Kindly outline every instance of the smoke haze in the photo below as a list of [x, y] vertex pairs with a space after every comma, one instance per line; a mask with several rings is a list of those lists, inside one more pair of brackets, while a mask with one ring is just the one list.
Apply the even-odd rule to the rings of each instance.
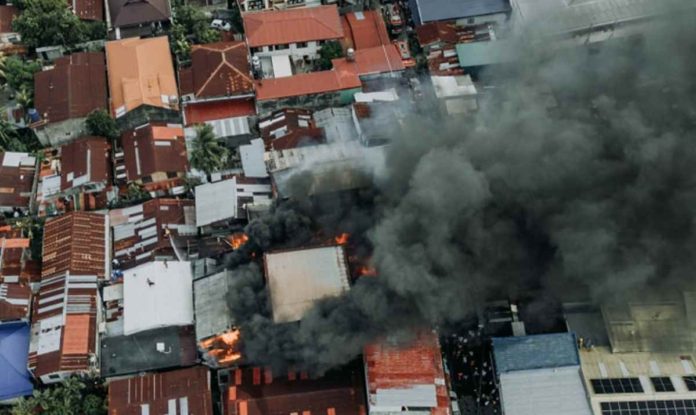
[[[696, 33], [693, 16], [676, 19], [635, 41], [613, 41], [599, 47], [550, 49], [550, 41], [519, 45], [521, 61], [513, 67], [481, 74], [483, 82], [497, 86], [482, 98], [480, 111], [472, 117], [441, 118], [430, 113], [412, 117], [387, 150], [385, 174], [373, 179], [380, 192], [362, 195], [377, 207], [370, 211], [359, 202], [340, 200], [317, 202], [295, 201], [290, 208], [277, 208], [270, 216], [249, 224], [250, 249], [298, 245], [309, 241], [319, 227], [366, 234], [374, 248], [373, 260], [380, 277], [360, 279], [345, 297], [325, 300], [315, 308], [297, 325], [279, 326], [272, 324], [262, 273], [255, 264], [241, 265], [229, 302], [242, 329], [246, 360], [282, 367], [294, 365], [320, 372], [358, 356], [366, 343], [386, 333], [395, 334], [421, 324], [440, 325], [465, 319], [486, 299], [513, 297], [534, 289], [552, 298], [609, 301], [641, 291], [691, 288], [696, 261], [694, 223], [696, 216]], [[232, 257], [228, 265], [244, 262]]]

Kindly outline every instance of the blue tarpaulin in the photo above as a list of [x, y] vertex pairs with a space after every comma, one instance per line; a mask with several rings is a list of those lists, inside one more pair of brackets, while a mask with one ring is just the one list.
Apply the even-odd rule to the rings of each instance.
[[31, 395], [33, 391], [33, 385], [27, 367], [30, 336], [30, 329], [28, 323], [18, 322], [0, 324], [0, 401], [7, 400], [23, 396]]

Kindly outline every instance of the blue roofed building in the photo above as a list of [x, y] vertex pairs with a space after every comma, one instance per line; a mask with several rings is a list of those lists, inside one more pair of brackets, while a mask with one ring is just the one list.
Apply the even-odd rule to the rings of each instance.
[[420, 25], [430, 22], [443, 21], [455, 21], [459, 25], [469, 25], [480, 24], [486, 22], [493, 22], [502, 23], [506, 21], [511, 11], [510, 0], [409, 0], [408, 4], [415, 24]]
[[6, 403], [23, 396], [31, 395], [33, 391], [33, 384], [31, 380], [31, 376], [27, 368], [30, 336], [30, 329], [28, 324], [24, 322], [12, 322], [8, 323], [0, 324], [0, 403]]
[[495, 366], [500, 387], [501, 404], [505, 415], [591, 415], [588, 397], [580, 371], [580, 363], [575, 336], [570, 333], [549, 334], [499, 338], [493, 338], [493, 346]]

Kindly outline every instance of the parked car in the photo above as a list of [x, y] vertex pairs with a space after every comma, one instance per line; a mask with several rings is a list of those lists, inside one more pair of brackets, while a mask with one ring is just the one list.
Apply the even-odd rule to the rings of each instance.
[[227, 22], [220, 19], [215, 19], [211, 22], [210, 27], [213, 28], [226, 31], [230, 31], [232, 27], [231, 26], [230, 22]]

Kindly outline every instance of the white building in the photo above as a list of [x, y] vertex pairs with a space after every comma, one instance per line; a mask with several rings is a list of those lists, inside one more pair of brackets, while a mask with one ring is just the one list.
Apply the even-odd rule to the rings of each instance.
[[196, 226], [202, 227], [230, 220], [246, 219], [246, 211], [248, 207], [256, 205], [269, 205], [272, 201], [272, 190], [270, 184], [266, 181], [252, 180], [242, 177], [234, 177], [230, 179], [200, 185], [195, 188], [196, 216]]

